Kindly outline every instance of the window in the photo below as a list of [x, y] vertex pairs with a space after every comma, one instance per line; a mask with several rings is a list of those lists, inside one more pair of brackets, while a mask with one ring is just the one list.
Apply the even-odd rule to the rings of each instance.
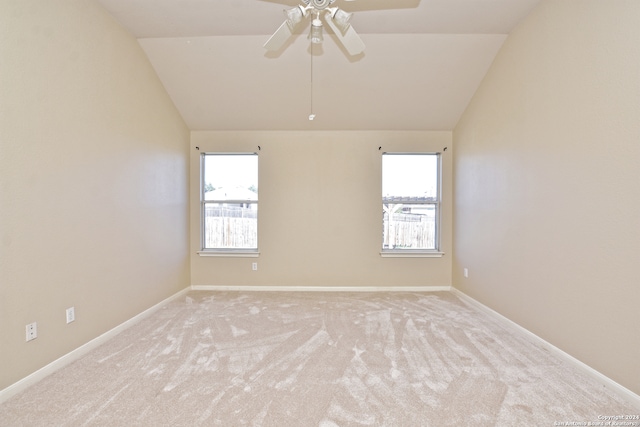
[[203, 251], [238, 251], [257, 252], [258, 244], [257, 240], [258, 188], [258, 155], [254, 153], [231, 154], [227, 153], [203, 153], [201, 157], [201, 213], [202, 247]]
[[439, 248], [440, 173], [440, 155], [433, 153], [382, 153], [382, 182], [383, 236], [382, 253], [437, 253]]

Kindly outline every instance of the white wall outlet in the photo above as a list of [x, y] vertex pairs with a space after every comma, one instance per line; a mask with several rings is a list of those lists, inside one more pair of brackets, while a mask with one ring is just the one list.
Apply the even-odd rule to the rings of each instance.
[[74, 307], [71, 307], [66, 309], [66, 323], [68, 324], [74, 321], [75, 319], [75, 312]]
[[37, 338], [37, 324], [38, 323], [34, 322], [27, 325], [26, 326], [26, 340], [27, 342], [33, 340]]
[[253, 262], [252, 265], [252, 269], [253, 271], [257, 271], [258, 267], [258, 266], [257, 262]]
[[469, 277], [469, 273], [468, 268], [464, 268], [463, 271], [464, 277], [467, 278]]

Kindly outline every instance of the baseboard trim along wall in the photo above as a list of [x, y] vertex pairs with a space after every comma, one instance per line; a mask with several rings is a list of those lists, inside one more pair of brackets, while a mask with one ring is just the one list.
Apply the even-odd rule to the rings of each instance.
[[4, 389], [0, 391], [0, 403], [4, 402], [13, 396], [17, 394], [71, 363], [77, 360], [92, 350], [103, 344], [118, 334], [145, 318], [157, 311], [168, 303], [185, 295], [191, 289], [188, 287], [175, 294], [119, 325], [70, 352]]
[[191, 289], [198, 291], [248, 291], [252, 292], [256, 291], [273, 292], [449, 292], [452, 286], [390, 286], [386, 287], [370, 286], [351, 286], [347, 287], [321, 286], [228, 286], [206, 285], [192, 285]]
[[543, 339], [537, 335], [490, 308], [459, 290], [451, 286], [451, 292], [467, 304], [480, 310], [496, 318], [507, 325], [525, 335], [534, 342], [541, 345], [551, 353], [567, 361], [597, 381], [603, 386], [613, 391], [625, 400], [640, 409], [640, 396], [572, 356]]

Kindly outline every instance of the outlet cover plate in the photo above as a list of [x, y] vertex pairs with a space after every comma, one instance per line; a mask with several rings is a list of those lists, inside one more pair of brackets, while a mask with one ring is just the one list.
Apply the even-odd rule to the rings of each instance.
[[26, 326], [26, 342], [31, 341], [37, 338], [37, 324], [38, 323], [34, 322], [27, 325]]

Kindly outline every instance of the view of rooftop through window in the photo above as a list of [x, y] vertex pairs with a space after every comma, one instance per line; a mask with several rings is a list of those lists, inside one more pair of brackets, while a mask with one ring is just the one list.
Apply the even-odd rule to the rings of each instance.
[[437, 197], [437, 192], [438, 156], [433, 154], [400, 154], [386, 153], [383, 157], [383, 174], [382, 191], [383, 197], [416, 197], [429, 198], [433, 199]]
[[238, 198], [241, 199], [257, 200], [258, 180], [258, 156], [254, 154], [204, 154], [204, 192], [208, 193], [215, 190], [227, 190], [227, 199], [233, 199], [233, 196], [247, 196]]

